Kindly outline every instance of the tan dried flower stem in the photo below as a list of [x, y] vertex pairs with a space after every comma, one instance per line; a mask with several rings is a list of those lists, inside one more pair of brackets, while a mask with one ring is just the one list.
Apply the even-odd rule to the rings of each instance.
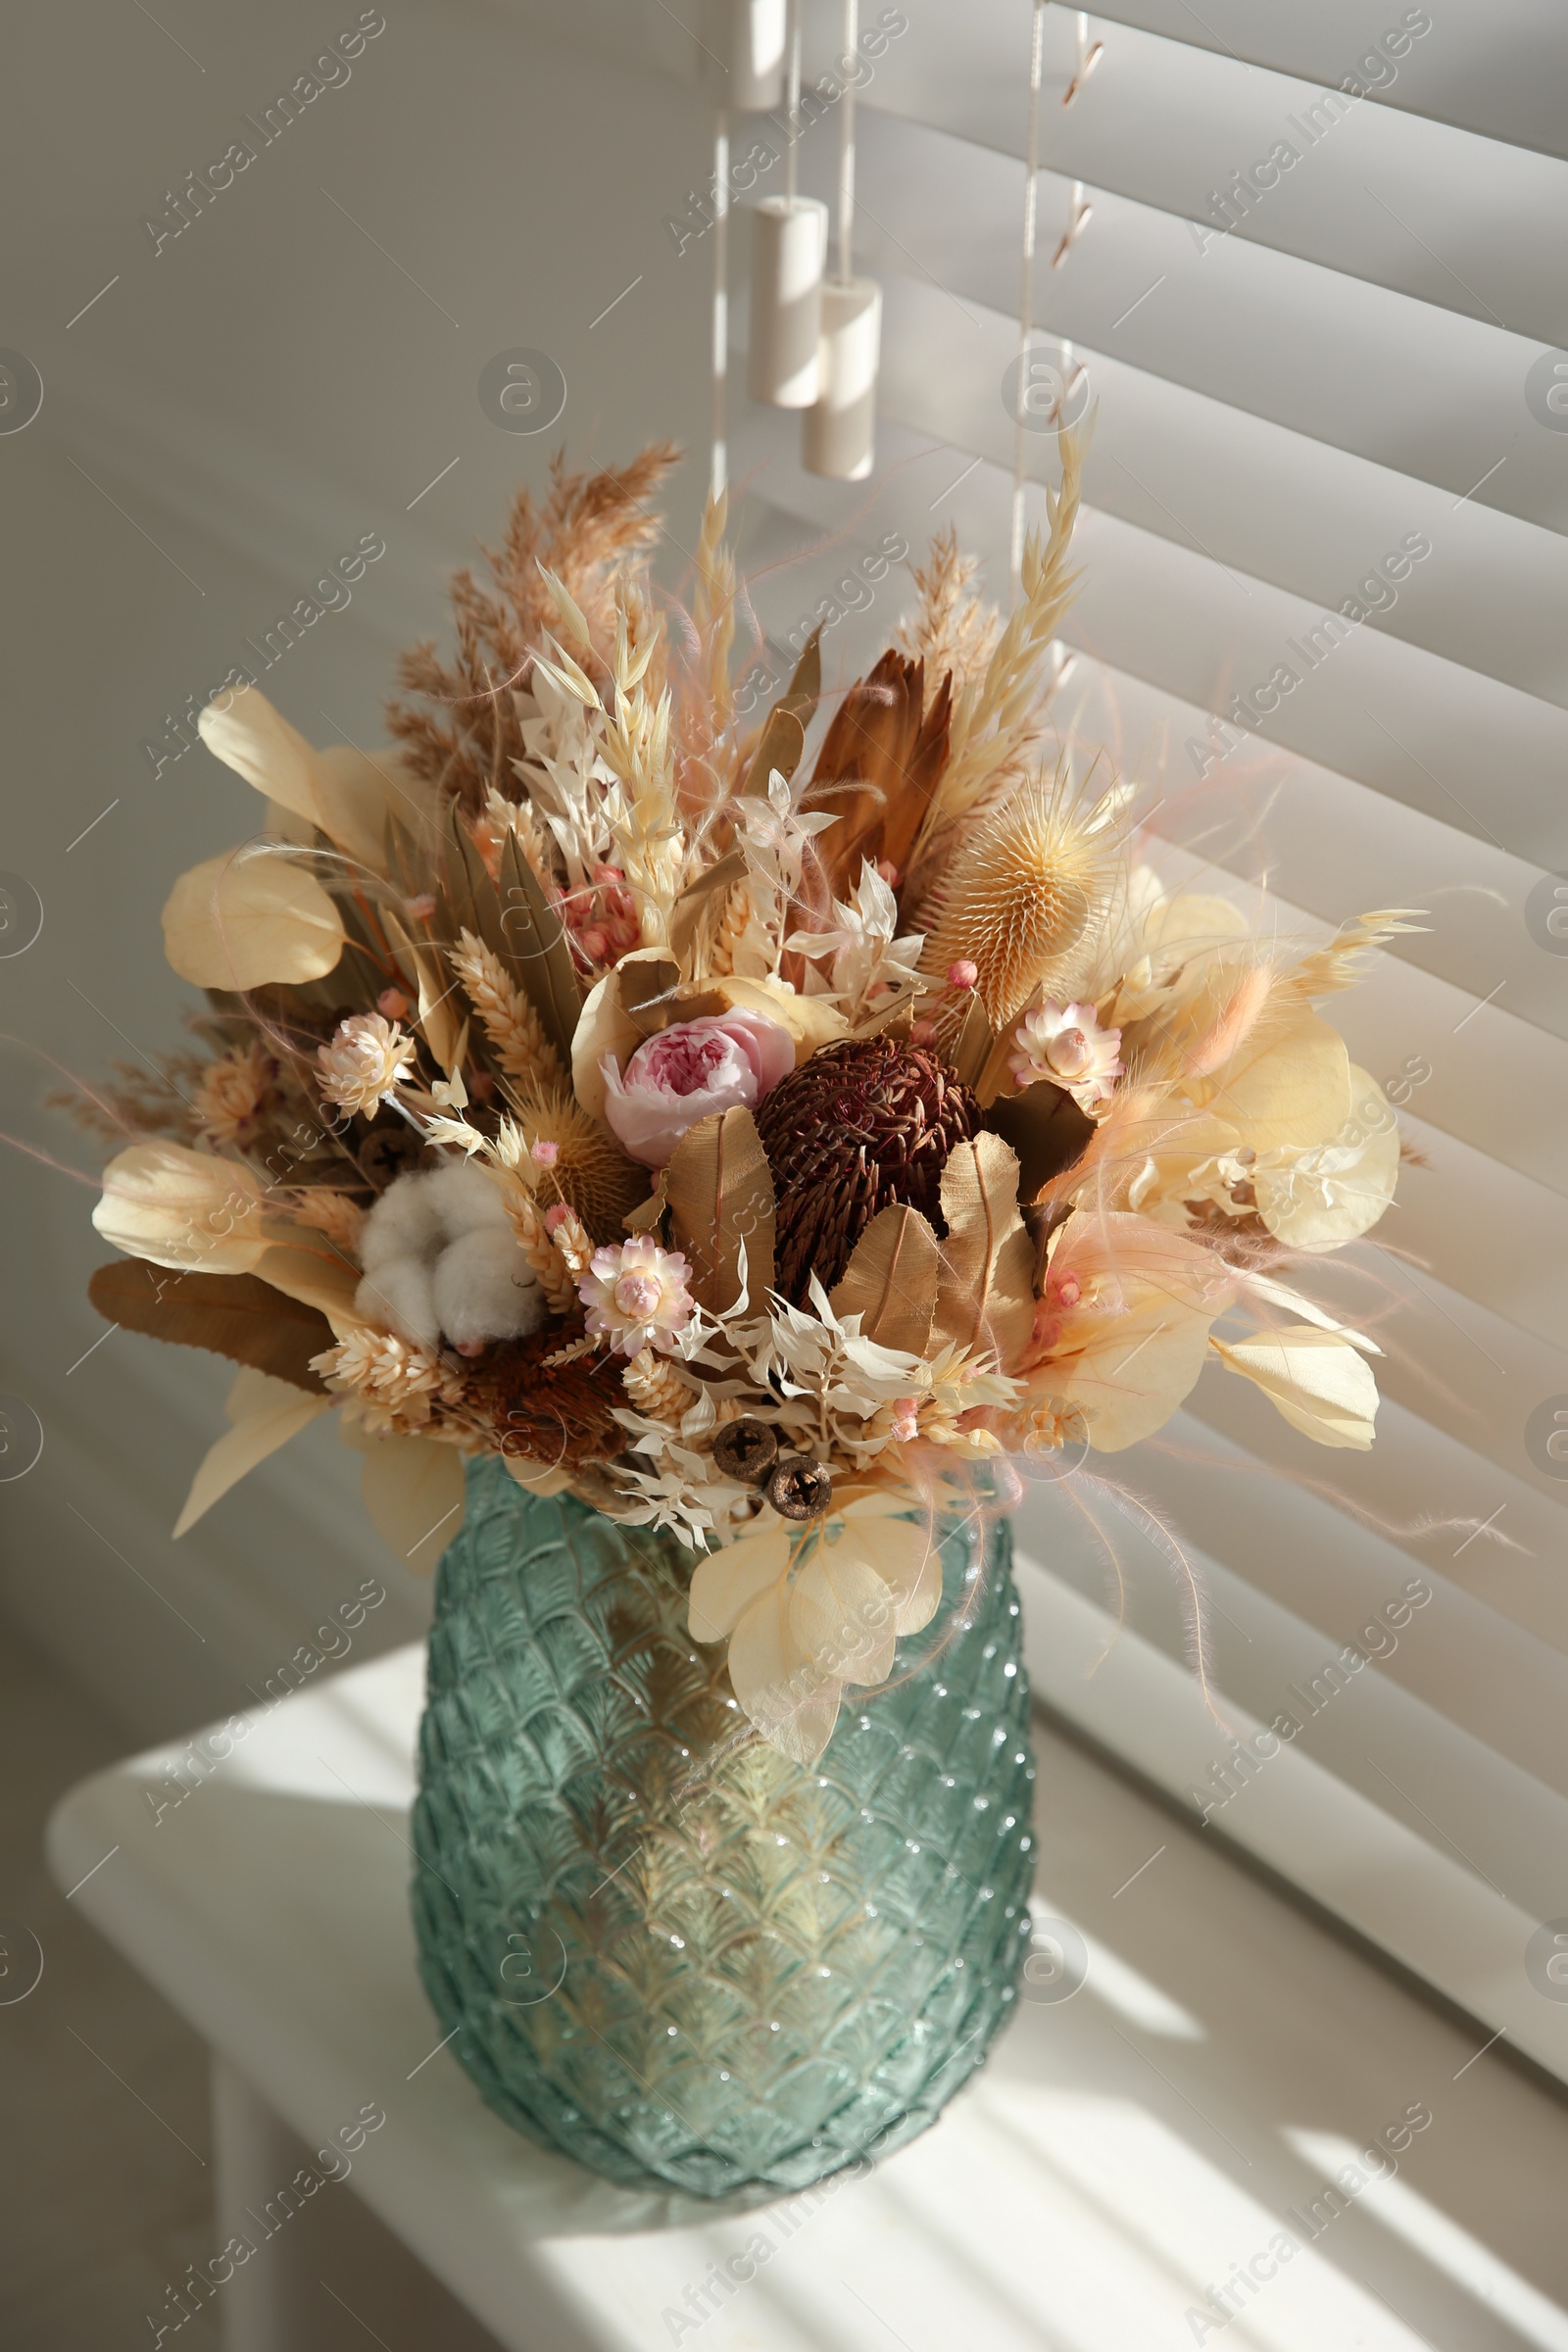
[[672, 1425], [679, 1422], [695, 1401], [693, 1389], [667, 1364], [661, 1361], [650, 1348], [644, 1348], [624, 1365], [622, 1379], [627, 1396], [632, 1404], [652, 1417]]
[[564, 1075], [559, 1055], [546, 1037], [539, 1016], [529, 1000], [514, 983], [495, 953], [465, 928], [451, 958], [484, 1028], [504, 1075], [530, 1091], [563, 1084]]

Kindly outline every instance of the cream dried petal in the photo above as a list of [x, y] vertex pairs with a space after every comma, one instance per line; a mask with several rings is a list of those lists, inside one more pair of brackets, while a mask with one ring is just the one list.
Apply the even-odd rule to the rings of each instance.
[[272, 983], [301, 983], [324, 976], [337, 965], [345, 936], [330, 896], [297, 858], [263, 850], [248, 852], [242, 848], [203, 862], [179, 877], [163, 910], [166, 956], [175, 973], [197, 986], [240, 993]]
[[466, 1493], [463, 1458], [455, 1446], [424, 1437], [390, 1435], [377, 1437], [366, 1449], [361, 1492], [373, 1525], [405, 1567], [416, 1573], [429, 1573], [463, 1525]]
[[386, 818], [389, 814], [429, 848], [434, 820], [433, 796], [397, 751], [378, 751], [372, 758], [344, 744], [317, 752], [256, 688], [241, 687], [209, 705], [200, 714], [199, 729], [209, 749], [272, 803], [311, 829], [318, 829], [348, 854], [379, 874], [385, 870]]
[[1400, 1161], [1400, 1143], [1396, 1119], [1380, 1087], [1365, 1071], [1351, 1064], [1352, 1112], [1346, 1128], [1335, 1141], [1298, 1153], [1280, 1166], [1273, 1155], [1253, 1172], [1253, 1188], [1259, 1216], [1265, 1227], [1290, 1248], [1315, 1252], [1337, 1249], [1364, 1234], [1379, 1220], [1394, 1197]]
[[1059, 1357], [1054, 1353], [1049, 1366], [1053, 1396], [1084, 1415], [1090, 1444], [1096, 1451], [1117, 1452], [1161, 1429], [1195, 1386], [1204, 1364], [1212, 1311], [1197, 1308], [1175, 1296], [1152, 1291], [1122, 1312], [1074, 1333]]
[[1238, 1131], [1244, 1144], [1261, 1152], [1282, 1146], [1301, 1148], [1332, 1141], [1345, 1127], [1351, 1114], [1350, 1067], [1347, 1049], [1339, 1033], [1306, 1006], [1297, 1006], [1260, 1033], [1266, 1041], [1253, 1053], [1245, 1048], [1234, 1063], [1212, 1077], [1192, 1083], [1193, 1098]]
[[97, 1232], [124, 1252], [166, 1267], [222, 1274], [253, 1270], [269, 1247], [263, 1226], [264, 1199], [260, 1180], [246, 1164], [196, 1152], [170, 1142], [136, 1144], [118, 1154], [103, 1171], [103, 1196], [92, 1212]]
[[943, 1573], [941, 1549], [930, 1524], [922, 1519], [884, 1518], [857, 1527], [856, 1538], [894, 1597], [899, 1635], [915, 1632], [928, 1623], [940, 1600]]
[[789, 1607], [790, 1638], [826, 1677], [839, 1681], [873, 1686], [886, 1680], [892, 1666], [896, 1635], [894, 1594], [870, 1562], [855, 1537], [847, 1528], [836, 1543], [820, 1542], [791, 1589]]
[[224, 1407], [231, 1427], [213, 1444], [200, 1465], [172, 1532], [177, 1541], [245, 1475], [330, 1407], [330, 1398], [303, 1391], [295, 1384], [248, 1367], [240, 1371]]
[[740, 1707], [764, 1738], [794, 1762], [813, 1765], [831, 1739], [841, 1703], [841, 1686], [801, 1653], [790, 1632], [788, 1591], [776, 1583], [743, 1613], [732, 1636], [728, 1657], [730, 1680]]
[[732, 1632], [740, 1616], [760, 1595], [785, 1580], [789, 1564], [789, 1539], [782, 1526], [770, 1526], [755, 1534], [744, 1535], [699, 1560], [689, 1592], [689, 1629], [694, 1639], [703, 1642], [716, 1642]]
[[1210, 1342], [1226, 1368], [1256, 1384], [1289, 1423], [1313, 1441], [1327, 1446], [1368, 1450], [1372, 1445], [1379, 1397], [1374, 1375], [1360, 1352], [1347, 1341], [1308, 1324], [1255, 1335], [1243, 1342]]

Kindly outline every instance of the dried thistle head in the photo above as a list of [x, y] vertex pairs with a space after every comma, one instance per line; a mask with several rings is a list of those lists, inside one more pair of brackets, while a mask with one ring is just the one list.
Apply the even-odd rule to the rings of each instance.
[[959, 957], [976, 965], [975, 992], [994, 1031], [1004, 1029], [1042, 985], [1054, 991], [1102, 925], [1120, 876], [1119, 844], [1108, 804], [1075, 791], [1063, 767], [1053, 778], [1041, 773], [1026, 781], [959, 849], [927, 912], [929, 930], [921, 970], [940, 979]]
[[611, 1134], [578, 1106], [565, 1087], [546, 1089], [528, 1097], [518, 1115], [529, 1145], [546, 1147], [545, 1163], [523, 1154], [517, 1172], [532, 1185], [542, 1205], [547, 1206], [558, 1197], [576, 1211], [594, 1242], [604, 1244], [623, 1239], [623, 1219], [649, 1193], [648, 1171], [628, 1157]]

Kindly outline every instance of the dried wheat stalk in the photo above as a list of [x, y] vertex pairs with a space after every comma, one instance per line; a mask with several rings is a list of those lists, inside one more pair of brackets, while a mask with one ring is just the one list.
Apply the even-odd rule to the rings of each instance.
[[562, 1084], [564, 1076], [559, 1055], [546, 1037], [538, 1014], [528, 998], [514, 984], [496, 954], [465, 928], [451, 959], [484, 1027], [503, 1074], [530, 1092]]
[[578, 1304], [574, 1277], [554, 1245], [542, 1212], [526, 1190], [509, 1185], [505, 1195], [506, 1210], [515, 1238], [554, 1313], [561, 1316], [570, 1311]]
[[629, 1400], [640, 1411], [668, 1424], [677, 1424], [694, 1403], [693, 1391], [667, 1363], [663, 1362], [646, 1346], [623, 1367], [622, 1380]]

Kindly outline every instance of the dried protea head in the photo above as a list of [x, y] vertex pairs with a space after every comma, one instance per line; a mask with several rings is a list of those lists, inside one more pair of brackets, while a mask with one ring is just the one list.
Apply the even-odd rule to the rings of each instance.
[[587, 1462], [612, 1457], [626, 1443], [625, 1433], [613, 1417], [614, 1409], [625, 1402], [617, 1361], [605, 1354], [552, 1366], [548, 1359], [559, 1354], [571, 1334], [558, 1323], [522, 1341], [495, 1347], [467, 1378], [466, 1399], [493, 1427], [493, 1443], [503, 1454], [569, 1470]]
[[838, 1282], [861, 1234], [882, 1208], [901, 1201], [923, 1211], [940, 1229], [940, 1178], [952, 1148], [978, 1133], [981, 1115], [977, 1099], [935, 1055], [917, 1047], [878, 1036], [831, 1045], [802, 1063], [763, 1098], [754, 1113], [776, 1188], [775, 1285], [797, 1304], [805, 1300], [813, 1271], [826, 1289]]
[[1060, 982], [1073, 953], [1088, 943], [1113, 894], [1118, 874], [1116, 836], [1105, 802], [1088, 803], [1074, 792], [1064, 776], [1032, 778], [959, 849], [928, 913], [930, 924], [921, 969], [936, 978], [946, 974], [959, 957], [976, 966], [975, 991], [993, 1030], [1004, 1029], [1040, 986]]

